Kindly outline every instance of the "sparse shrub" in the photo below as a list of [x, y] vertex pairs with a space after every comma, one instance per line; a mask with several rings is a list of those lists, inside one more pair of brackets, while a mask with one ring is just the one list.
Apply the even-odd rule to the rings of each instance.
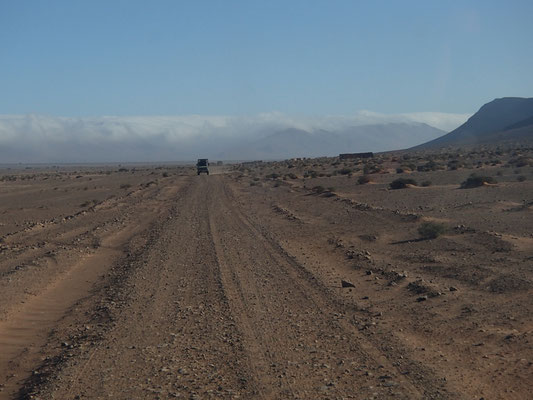
[[426, 187], [428, 187], [432, 185], [432, 182], [428, 180], [424, 181], [421, 184], [421, 186]]
[[287, 174], [286, 176], [291, 179], [297, 179], [297, 178], [296, 174], [295, 174], [291, 172], [292, 173]]
[[400, 174], [405, 172], [403, 168], [396, 168], [396, 173]]
[[498, 176], [502, 176], [503, 174], [503, 172], [501, 171], [497, 171], [496, 175]]
[[431, 160], [426, 163], [427, 164], [417, 166], [416, 170], [420, 172], [435, 171], [443, 168], [441, 165], [432, 160]]
[[533, 159], [529, 157], [522, 156], [514, 159], [509, 160], [509, 164], [513, 165], [516, 167], [524, 167], [529, 165], [533, 165]]
[[272, 179], [274, 180], [279, 178], [280, 176], [280, 175], [276, 173], [272, 173], [268, 175], [266, 175], [267, 180], [268, 179]]
[[334, 192], [335, 190], [335, 188], [333, 187], [328, 187], [327, 190], [331, 192]]
[[322, 186], [319, 185], [314, 187], [313, 186], [312, 191], [313, 191], [318, 194], [320, 194], [324, 192], [325, 190], [326, 189]]
[[131, 186], [131, 184], [122, 184], [121, 186], [120, 184], [120, 189], [129, 189]]
[[337, 171], [337, 172], [342, 175], [347, 175], [352, 173], [352, 169], [348, 168], [343, 168]]
[[162, 175], [164, 177], [169, 177], [169, 173], [167, 172], [163, 172]]
[[251, 183], [250, 181], [250, 186], [255, 186], [259, 185], [259, 183], [254, 181], [252, 181]]
[[399, 189], [406, 188], [408, 184], [409, 185], [412, 185], [417, 186], [417, 184], [415, 180], [410, 178], [399, 178], [390, 183], [389, 185], [391, 189]]
[[517, 181], [520, 182], [522, 182], [526, 180], [526, 177], [524, 175], [520, 175], [517, 177]]
[[362, 175], [358, 178], [357, 182], [361, 185], [369, 183], [371, 180], [369, 176], [367, 175]]
[[468, 178], [461, 184], [461, 188], [466, 189], [470, 188], [474, 188], [482, 186], [486, 183], [490, 184], [494, 184], [498, 182], [493, 177], [485, 176], [479, 176], [475, 174], [473, 174]]
[[372, 164], [368, 164], [364, 166], [363, 170], [363, 174], [366, 175], [370, 174], [379, 173], [383, 171], [383, 169], [380, 165]]
[[420, 225], [418, 229], [419, 236], [423, 239], [432, 239], [436, 238], [442, 234], [446, 232], [446, 226], [440, 223], [433, 222], [429, 221], [430, 222], [425, 222]]
[[450, 160], [447, 165], [449, 170], [456, 170], [461, 167], [464, 167], [464, 163], [458, 160]]

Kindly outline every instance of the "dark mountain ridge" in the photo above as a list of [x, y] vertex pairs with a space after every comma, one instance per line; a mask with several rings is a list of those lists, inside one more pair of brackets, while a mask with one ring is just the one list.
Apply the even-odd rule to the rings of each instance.
[[508, 97], [496, 99], [484, 105], [460, 127], [443, 136], [413, 148], [414, 149], [426, 149], [453, 146], [459, 147], [468, 145], [496, 143], [510, 141], [533, 141], [533, 98], [527, 98]]

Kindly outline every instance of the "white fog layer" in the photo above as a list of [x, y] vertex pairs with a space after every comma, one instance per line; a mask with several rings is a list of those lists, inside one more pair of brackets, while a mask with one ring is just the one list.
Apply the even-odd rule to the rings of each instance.
[[471, 115], [438, 113], [384, 114], [367, 111], [362, 111], [350, 116], [327, 116], [315, 117], [287, 115], [280, 113], [266, 113], [253, 116], [171, 116], [85, 117], [81, 118], [38, 115], [0, 115], [0, 163], [107, 162], [135, 162], [186, 161], [201, 157], [231, 160], [262, 159], [275, 159], [305, 156], [332, 156], [340, 152], [381, 151], [400, 149], [420, 144], [438, 137], [462, 124]]

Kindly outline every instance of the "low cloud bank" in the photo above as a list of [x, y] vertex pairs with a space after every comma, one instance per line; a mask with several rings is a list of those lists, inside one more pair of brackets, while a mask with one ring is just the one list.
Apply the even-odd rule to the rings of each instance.
[[[334, 138], [334, 134], [358, 131], [361, 149], [374, 145], [373, 151], [391, 150], [397, 143], [387, 142], [387, 130], [382, 130], [382, 136], [379, 142], [369, 136], [365, 139], [365, 126], [388, 125], [393, 129], [394, 124], [410, 125], [420, 127], [423, 123], [447, 132], [462, 124], [469, 116], [465, 114], [421, 113], [388, 115], [366, 111], [362, 111], [350, 116], [323, 116], [319, 117], [293, 116], [280, 113], [266, 113], [253, 116], [153, 116], [73, 118], [38, 115], [0, 115], [0, 163], [117, 162], [146, 162], [190, 160], [203, 156], [219, 158], [229, 154], [239, 155], [241, 159], [253, 158], [255, 153], [246, 154], [247, 149], [253, 148], [254, 143], [265, 143], [273, 135], [279, 143], [281, 132], [295, 129], [308, 133], [314, 137]], [[411, 135], [402, 129], [403, 148], [419, 144], [421, 140], [430, 140], [445, 133], [436, 129], [427, 129], [427, 138], [419, 133]], [[279, 158], [286, 155], [269, 154], [273, 158]]]

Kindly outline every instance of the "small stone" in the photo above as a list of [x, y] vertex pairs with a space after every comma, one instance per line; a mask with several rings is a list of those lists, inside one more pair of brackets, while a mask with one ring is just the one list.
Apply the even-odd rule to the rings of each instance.
[[350, 282], [343, 280], [341, 280], [341, 287], [344, 288], [353, 288], [356, 286]]

